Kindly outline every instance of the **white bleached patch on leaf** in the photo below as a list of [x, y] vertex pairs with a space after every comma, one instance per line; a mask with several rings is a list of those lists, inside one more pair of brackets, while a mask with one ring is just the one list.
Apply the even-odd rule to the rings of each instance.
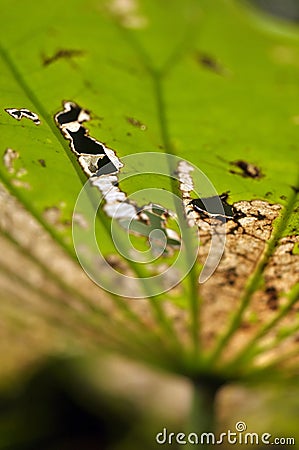
[[14, 161], [18, 159], [19, 157], [19, 153], [16, 151], [10, 148], [7, 148], [4, 153], [3, 157], [3, 161], [4, 165], [9, 173], [14, 173], [15, 171], [14, 165]]
[[194, 188], [193, 180], [191, 175], [195, 168], [185, 161], [180, 161], [178, 165], [177, 173], [180, 183], [179, 187], [182, 194], [183, 205], [185, 214], [187, 221], [189, 227], [193, 227], [196, 222], [196, 214], [194, 210], [189, 206], [191, 199], [191, 193]]
[[140, 13], [139, 5], [137, 0], [114, 0], [106, 2], [106, 6], [107, 10], [126, 28], [138, 29], [147, 27], [148, 21], [146, 17]]

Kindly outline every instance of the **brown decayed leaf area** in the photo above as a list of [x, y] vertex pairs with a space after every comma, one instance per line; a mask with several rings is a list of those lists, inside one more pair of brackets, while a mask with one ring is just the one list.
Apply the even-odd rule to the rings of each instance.
[[[202, 298], [201, 318], [202, 334], [205, 349], [210, 349], [215, 343], [215, 338], [225, 333], [232, 316], [240, 306], [242, 294], [246, 285], [265, 249], [266, 243], [270, 238], [273, 231], [273, 222], [280, 215], [281, 206], [263, 201], [256, 200], [251, 202], [243, 201], [234, 204], [235, 209], [244, 213], [246, 217], [240, 219], [236, 222], [229, 220], [226, 224], [219, 227], [217, 232], [221, 232], [221, 227], [226, 227], [226, 239], [225, 252], [217, 269], [213, 275], [207, 282], [200, 286], [200, 294]], [[274, 318], [287, 301], [286, 295], [299, 280], [299, 254], [293, 254], [294, 245], [299, 241], [299, 236], [282, 237], [274, 253], [270, 258], [263, 274], [263, 280], [260, 287], [252, 296], [239, 328], [230, 341], [224, 352], [226, 358], [229, 359], [245, 346], [248, 342], [260, 329], [264, 325]], [[299, 327], [299, 321], [297, 315], [298, 308], [295, 304], [284, 318], [263, 338], [266, 345], [271, 347], [279, 335], [279, 331], [288, 327]], [[257, 362], [262, 364], [272, 357], [280, 355], [282, 350], [290, 352], [298, 346], [298, 332], [282, 344], [275, 346], [269, 354], [265, 353]], [[203, 261], [206, 257], [210, 246], [209, 224], [201, 220], [199, 224], [199, 232], [201, 240], [200, 256]]]
[[139, 333], [128, 319], [124, 308], [117, 306], [122, 304], [129, 307], [138, 318], [140, 327], [156, 328], [147, 300], [131, 301], [127, 299], [120, 299], [116, 302], [89, 279], [79, 265], [75, 263], [33, 217], [0, 184], [0, 206], [1, 210], [0, 223], [0, 292], [1, 328], [0, 350], [2, 355], [1, 375], [6, 375], [48, 352], [63, 351], [71, 347], [85, 348], [91, 346], [112, 348], [119, 345], [124, 338], [120, 326], [124, 325], [133, 335]]
[[[65, 351], [71, 342], [81, 348], [104, 347], [118, 350], [125, 341], [124, 330], [129, 333], [129, 338], [133, 343], [140, 330], [158, 331], [154, 310], [149, 300], [113, 299], [89, 280], [79, 265], [66, 255], [42, 227], [2, 186], [0, 193], [0, 205], [1, 209], [0, 228], [1, 252], [0, 256], [1, 314], [1, 340], [0, 349], [3, 356], [2, 374], [7, 374], [48, 351]], [[257, 200], [251, 202], [241, 201], [233, 206], [246, 215], [236, 222], [229, 220], [226, 224], [226, 245], [223, 257], [216, 271], [210, 279], [199, 287], [202, 302], [200, 312], [202, 347], [205, 351], [212, 350], [218, 338], [226, 331], [232, 316], [240, 305], [241, 297], [248, 279], [253, 272], [273, 231], [273, 222], [280, 215], [281, 206]], [[238, 329], [225, 348], [224, 355], [228, 360], [239, 352], [261, 328], [276, 316], [287, 301], [286, 295], [299, 280], [299, 255], [292, 252], [295, 244], [299, 241], [299, 236], [287, 236], [281, 240], [274, 254], [269, 260], [263, 275], [264, 283], [251, 299]], [[257, 358], [257, 363], [263, 364], [276, 357], [294, 351], [298, 345], [298, 333], [294, 332], [288, 339], [279, 340], [280, 331], [289, 327], [299, 328], [295, 304], [283, 319], [262, 338], [262, 344], [269, 350]], [[187, 331], [189, 313], [168, 300], [163, 303], [164, 312], [171, 320], [180, 340], [185, 345], [190, 345], [190, 336]], [[200, 260], [204, 260], [209, 250], [211, 225], [206, 221], [199, 221], [200, 247]], [[124, 273], [130, 273], [121, 260], [112, 255], [108, 259], [115, 268]], [[126, 308], [138, 317], [138, 322], [134, 323], [128, 319]], [[177, 286], [169, 295], [181, 294], [182, 286]], [[159, 330], [156, 336], [159, 341]]]

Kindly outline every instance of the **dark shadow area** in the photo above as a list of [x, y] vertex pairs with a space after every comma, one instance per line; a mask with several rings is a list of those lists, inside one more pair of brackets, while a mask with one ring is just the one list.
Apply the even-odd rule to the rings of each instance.
[[299, 22], [299, 0], [251, 0], [250, 3], [257, 7], [274, 16], [278, 17], [295, 22]]
[[18, 391], [0, 392], [0, 448], [7, 450], [104, 450], [125, 439], [137, 422], [137, 412], [132, 405], [127, 402], [109, 398], [103, 393], [95, 391], [76, 373], [76, 369], [72, 363], [62, 360], [51, 360], [36, 371]]

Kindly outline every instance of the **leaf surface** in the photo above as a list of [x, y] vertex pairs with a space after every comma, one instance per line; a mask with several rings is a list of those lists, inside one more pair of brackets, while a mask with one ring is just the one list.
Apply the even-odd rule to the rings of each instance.
[[[91, 136], [113, 149], [119, 157], [142, 152], [165, 152], [185, 158], [203, 171], [213, 183], [218, 193], [230, 191], [230, 202], [258, 199], [287, 207], [264, 259], [257, 255], [253, 269], [242, 279], [241, 291], [245, 292], [239, 310], [228, 328], [224, 327], [231, 312], [225, 309], [223, 324], [225, 337], [215, 349], [213, 363], [240, 325], [253, 295], [265, 281], [264, 273], [281, 236], [298, 236], [298, 123], [299, 31], [292, 26], [292, 34], [274, 32], [264, 27], [258, 27], [254, 19], [242, 5], [232, 1], [219, 1], [216, 9], [207, 1], [188, 0], [183, 3], [177, 0], [127, 2], [120, 2], [66, 0], [62, 6], [56, 2], [29, 0], [13, 8], [8, 1], [4, 0], [1, 17], [1, 68], [0, 73], [1, 97], [2, 153], [9, 147], [20, 154], [11, 171], [5, 164], [0, 164], [0, 177], [6, 186], [28, 210], [64, 248], [73, 253], [71, 234], [71, 217], [78, 194], [86, 179], [69, 147], [54, 122], [54, 115], [62, 109], [62, 100], [70, 100], [91, 111], [93, 120], [85, 124]], [[198, 290], [194, 271], [174, 299], [190, 313], [193, 342], [197, 342], [199, 331]], [[148, 175], [145, 182], [136, 177], [123, 185], [129, 195], [145, 185], [173, 190], [172, 180]], [[27, 108], [38, 114], [42, 123], [38, 126], [26, 119], [18, 122], [5, 112], [4, 108]], [[104, 254], [115, 251], [107, 229], [109, 222], [101, 210], [98, 225]], [[244, 161], [258, 168], [260, 177], [245, 176], [236, 161]], [[160, 325], [169, 331], [168, 316], [156, 302], [153, 310]], [[297, 298], [296, 274], [286, 292], [294, 305]], [[213, 322], [213, 312], [209, 312], [205, 321]], [[231, 285], [227, 279], [223, 282], [229, 291]], [[218, 335], [214, 328], [212, 343]], [[267, 311], [262, 321], [268, 322]], [[244, 252], [252, 250], [243, 245]], [[238, 301], [230, 308], [237, 308]]]

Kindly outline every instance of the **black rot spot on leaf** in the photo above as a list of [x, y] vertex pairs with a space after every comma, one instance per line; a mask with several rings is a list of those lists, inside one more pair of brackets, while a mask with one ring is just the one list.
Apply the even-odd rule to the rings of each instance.
[[[232, 206], [228, 204], [226, 200], [229, 194], [225, 193], [220, 196], [214, 196], [206, 198], [197, 198], [190, 201], [189, 205], [191, 205], [195, 211], [199, 214], [201, 218], [215, 218], [219, 220], [234, 219], [234, 212]], [[223, 211], [219, 211], [219, 205], [217, 200], [220, 199]]]
[[230, 173], [234, 174], [239, 175], [245, 178], [259, 179], [263, 177], [264, 176], [262, 173], [261, 169], [253, 164], [248, 162], [244, 160], [239, 160], [231, 162], [229, 164], [241, 170], [230, 170]]
[[[86, 154], [93, 155], [104, 154], [104, 147], [98, 141], [91, 139], [86, 130], [83, 126], [80, 126], [78, 130], [76, 131], [67, 130], [72, 139], [74, 150], [77, 154], [85, 153]], [[109, 161], [106, 157], [107, 164]], [[104, 158], [107, 156], [105, 154]]]
[[82, 108], [74, 102], [65, 101], [63, 103], [64, 107], [63, 111], [59, 112], [55, 115], [55, 121], [65, 138], [69, 140], [71, 149], [77, 156], [82, 155], [79, 158], [79, 162], [85, 172], [89, 176], [99, 171], [103, 174], [115, 173], [118, 170], [107, 155], [104, 145], [90, 136], [88, 130], [82, 126], [82, 123], [90, 120], [90, 115], [89, 111]]
[[73, 102], [64, 102], [64, 109], [63, 111], [58, 113], [55, 117], [56, 122], [60, 127], [66, 124], [72, 123], [73, 122], [77, 122], [81, 124], [86, 121], [90, 121], [90, 112], [87, 110], [83, 109], [75, 103]]
[[37, 114], [25, 108], [18, 109], [16, 108], [6, 108], [5, 110], [10, 116], [19, 121], [23, 118], [26, 118], [32, 121], [37, 125], [38, 125], [41, 123], [39, 118]]
[[[118, 158], [113, 150], [108, 148], [104, 144], [89, 136], [89, 130], [82, 125], [83, 122], [90, 120], [90, 113], [74, 102], [68, 101], [63, 101], [63, 110], [54, 115], [54, 119], [61, 132], [66, 139], [70, 141], [70, 147], [86, 175], [90, 178], [91, 185], [98, 188], [105, 198], [105, 203], [104, 210], [108, 216], [118, 220], [122, 227], [138, 235], [149, 236], [151, 231], [158, 221], [158, 228], [163, 231], [167, 239], [167, 243], [172, 246], [177, 247], [180, 243], [180, 239], [176, 232], [166, 227], [167, 215], [165, 208], [153, 204], [143, 205], [140, 210], [135, 202], [130, 201], [124, 192], [119, 189], [118, 184], [118, 174], [119, 170], [123, 165]], [[52, 208], [50, 211], [45, 211], [46, 215], [51, 218], [56, 218], [58, 211]], [[147, 229], [141, 228], [140, 223], [147, 225]], [[157, 215], [157, 207], [161, 213]]]

